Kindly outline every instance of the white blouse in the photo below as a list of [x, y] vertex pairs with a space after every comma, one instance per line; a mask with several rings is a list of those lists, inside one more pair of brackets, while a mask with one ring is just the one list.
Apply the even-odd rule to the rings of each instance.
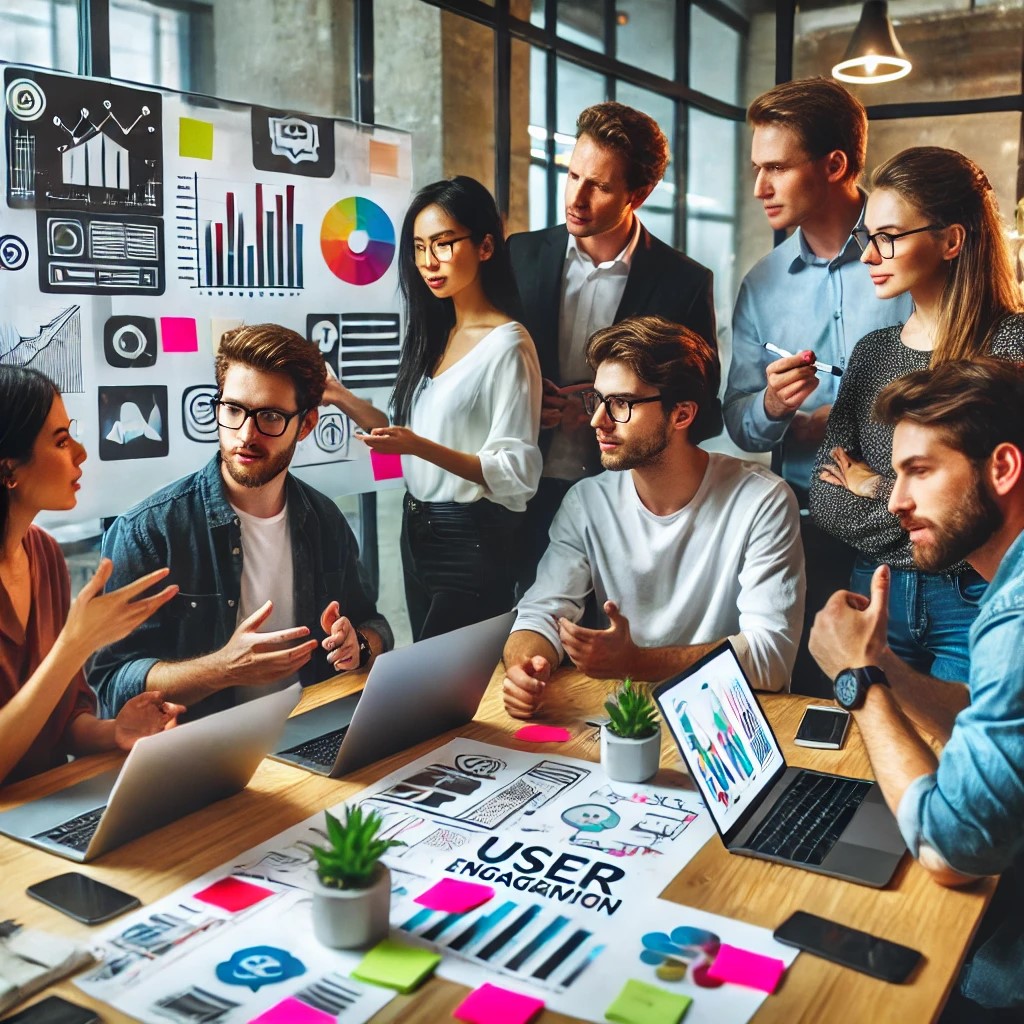
[[436, 377], [424, 377], [415, 393], [408, 425], [415, 433], [455, 450], [479, 455], [485, 486], [480, 486], [414, 456], [402, 456], [404, 474], [409, 493], [418, 500], [470, 503], [485, 498], [514, 511], [523, 511], [537, 488], [543, 461], [537, 445], [542, 394], [541, 375], [536, 349], [527, 331], [517, 322], [511, 321], [493, 329], [467, 355]]

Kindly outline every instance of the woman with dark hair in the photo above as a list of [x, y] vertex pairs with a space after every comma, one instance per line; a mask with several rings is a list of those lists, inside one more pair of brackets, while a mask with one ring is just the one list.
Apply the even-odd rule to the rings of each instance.
[[178, 592], [173, 586], [145, 599], [139, 596], [168, 573], [164, 568], [108, 595], [101, 593], [113, 567], [106, 558], [72, 603], [67, 568], [55, 539], [32, 523], [39, 512], [73, 509], [86, 451], [76, 439], [60, 393], [47, 377], [29, 369], [0, 365], [0, 783], [15, 781], [65, 762], [67, 755], [130, 748], [138, 738], [172, 726], [183, 707], [163, 702], [160, 692], [147, 692], [128, 702], [114, 721], [96, 718], [96, 701], [83, 676], [82, 665], [97, 649], [126, 635]]
[[[992, 189], [983, 171], [962, 153], [935, 147], [916, 147], [897, 154], [875, 170], [862, 229], [854, 231], [879, 298], [890, 298], [909, 291], [915, 306], [906, 323], [875, 331], [859, 341], [852, 354], [831, 412], [810, 488], [810, 510], [820, 526], [858, 550], [850, 588], [868, 597], [873, 573], [881, 563], [892, 567], [888, 639], [892, 650], [916, 669], [943, 679], [964, 682], [968, 677], [968, 632], [986, 583], [966, 562], [939, 573], [923, 561], [916, 565], [905, 524], [887, 510], [895, 475], [892, 468], [892, 429], [872, 420], [874, 400], [886, 384], [913, 371], [988, 354], [1016, 361], [1024, 360], [1024, 318], [1021, 298]], [[927, 549], [918, 543], [918, 561]]]
[[427, 185], [415, 196], [402, 224], [399, 255], [399, 281], [406, 314], [406, 333], [391, 406], [392, 419], [332, 379], [324, 399], [338, 406], [369, 434], [357, 435], [375, 452], [402, 455], [407, 488], [401, 538], [406, 597], [414, 636], [417, 641], [503, 612], [514, 604], [513, 540], [527, 502], [537, 488], [542, 462], [537, 444], [541, 399], [540, 368], [532, 340], [517, 320], [519, 300], [497, 208], [489, 192], [475, 179], [461, 176]]

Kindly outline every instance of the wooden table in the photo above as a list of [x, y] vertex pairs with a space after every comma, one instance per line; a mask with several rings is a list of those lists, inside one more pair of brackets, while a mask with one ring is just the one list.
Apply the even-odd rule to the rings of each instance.
[[[662, 893], [666, 899], [773, 929], [795, 909], [805, 909], [923, 951], [926, 960], [907, 985], [890, 985], [806, 954], [799, 956], [776, 994], [767, 998], [754, 1019], [758, 1024], [836, 1021], [902, 1021], [919, 1024], [934, 1020], [952, 985], [964, 953], [995, 886], [988, 880], [962, 892], [940, 888], [917, 864], [906, 857], [889, 888], [880, 891], [793, 868], [727, 854], [716, 835]], [[496, 673], [475, 720], [467, 726], [368, 767], [344, 780], [325, 779], [278, 762], [264, 760], [246, 791], [130, 843], [79, 869], [136, 895], [148, 905], [236, 855], [335, 803], [458, 735], [497, 744], [598, 761], [597, 732], [583, 720], [598, 711], [610, 686], [564, 670], [550, 690], [542, 721], [568, 727], [574, 739], [558, 746], [520, 744], [511, 736], [521, 724], [505, 716], [500, 696], [500, 673]], [[71, 863], [0, 836], [0, 917], [88, 941], [96, 932], [24, 895], [26, 886], [73, 867]], [[870, 778], [869, 764], [855, 726], [841, 753], [794, 747], [792, 737], [809, 698], [765, 694], [763, 703], [789, 763]], [[374, 1021], [431, 1024], [448, 1019], [467, 990], [436, 977], [413, 995], [396, 997]], [[0, 791], [0, 809], [55, 790], [117, 764], [117, 755], [103, 755], [68, 765]], [[304, 691], [300, 711], [360, 687], [362, 675], [327, 682]], [[658, 783], [692, 788], [669, 736], [664, 737]], [[67, 980], [53, 990], [78, 1003], [93, 1002]], [[95, 1003], [105, 1022], [130, 1020], [105, 1004]], [[574, 1019], [546, 1010], [539, 1020], [546, 1024]], [[187, 784], [187, 765], [179, 780], [167, 779], [167, 785]]]

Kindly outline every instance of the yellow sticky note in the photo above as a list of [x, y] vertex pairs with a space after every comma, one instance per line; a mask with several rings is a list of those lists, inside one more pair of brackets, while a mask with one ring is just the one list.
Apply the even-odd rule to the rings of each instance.
[[618, 997], [605, 1012], [606, 1019], [617, 1024], [676, 1024], [683, 1019], [692, 1002], [690, 997], [674, 993], [637, 980], [630, 979], [625, 984]]
[[403, 993], [413, 992], [435, 969], [441, 959], [440, 954], [385, 938], [370, 950], [353, 972], [352, 976], [367, 982], [395, 989]]
[[398, 166], [399, 146], [370, 139], [369, 152], [370, 171], [374, 174], [380, 174], [394, 177], [398, 177]]
[[179, 155], [183, 157], [189, 157], [197, 159], [212, 160], [213, 156], [213, 123], [185, 117], [179, 117]]

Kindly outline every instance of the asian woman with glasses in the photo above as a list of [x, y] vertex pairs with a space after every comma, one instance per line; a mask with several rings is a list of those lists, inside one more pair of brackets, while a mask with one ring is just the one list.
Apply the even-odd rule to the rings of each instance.
[[907, 322], [873, 332], [859, 341], [852, 354], [831, 412], [810, 488], [810, 509], [818, 525], [858, 550], [850, 588], [867, 597], [875, 568], [884, 563], [891, 567], [888, 640], [893, 651], [917, 669], [946, 680], [965, 681], [968, 676], [967, 635], [986, 584], [966, 562], [940, 574], [915, 565], [906, 528], [887, 508], [895, 476], [891, 466], [892, 430], [872, 420], [873, 401], [885, 385], [909, 372], [989, 354], [1017, 361], [1024, 359], [1024, 320], [1021, 297], [992, 189], [983, 171], [962, 153], [935, 147], [916, 147], [897, 154], [875, 170], [859, 243], [879, 299], [910, 292], [915, 308]]
[[325, 401], [335, 404], [368, 433], [356, 434], [375, 452], [401, 455], [407, 488], [401, 538], [406, 597], [414, 638], [419, 640], [501, 613], [514, 605], [514, 539], [527, 501], [537, 489], [542, 463], [537, 443], [541, 401], [541, 377], [535, 347], [518, 320], [519, 298], [496, 205], [485, 187], [472, 178], [460, 176], [426, 186], [415, 196], [402, 224], [398, 276], [406, 315], [406, 332], [389, 417], [332, 379], [325, 392]]
[[112, 568], [106, 559], [75, 600], [71, 603], [69, 574], [57, 541], [33, 522], [40, 511], [65, 511], [75, 507], [85, 452], [55, 384], [35, 370], [0, 365], [0, 785], [41, 772], [66, 760], [68, 756], [118, 748], [128, 750], [139, 737], [170, 727], [183, 707], [164, 703], [159, 692], [145, 693], [128, 702], [115, 720], [97, 719], [95, 698], [82, 673], [82, 665], [96, 650], [124, 636], [175, 595], [177, 587], [167, 587], [152, 596], [141, 596], [168, 573], [162, 569], [108, 594], [100, 594]]

